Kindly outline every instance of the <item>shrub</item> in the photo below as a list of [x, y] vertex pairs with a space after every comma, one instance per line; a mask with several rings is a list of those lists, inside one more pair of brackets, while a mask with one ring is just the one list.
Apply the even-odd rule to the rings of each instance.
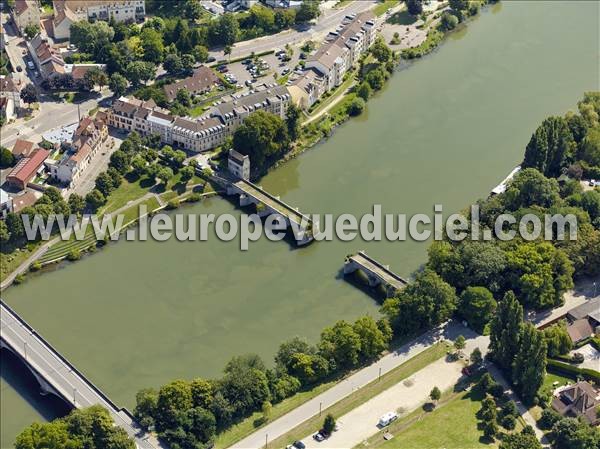
[[555, 410], [548, 408], [543, 410], [540, 419], [538, 420], [538, 424], [541, 429], [546, 430], [551, 429], [553, 425], [561, 419], [561, 417]]
[[80, 259], [81, 257], [81, 252], [77, 249], [73, 249], [66, 255], [67, 260], [71, 261], [75, 261]]
[[600, 383], [600, 373], [591, 369], [581, 368], [576, 367], [556, 360], [548, 359], [547, 364], [547, 371], [551, 373], [564, 374], [574, 378], [580, 376], [587, 380], [592, 381], [596, 383]]
[[576, 352], [572, 355], [571, 360], [572, 362], [576, 364], [578, 364], [583, 363], [584, 359], [584, 358], [583, 354]]
[[201, 194], [197, 193], [192, 193], [187, 197], [187, 201], [190, 202], [198, 202], [202, 199]]
[[168, 202], [166, 206], [166, 209], [170, 210], [178, 208], [179, 206], [180, 205], [178, 200], [174, 199]]
[[507, 415], [502, 418], [501, 423], [502, 427], [503, 427], [508, 430], [514, 430], [516, 426], [516, 420], [514, 416], [511, 415]]
[[22, 272], [21, 274], [18, 274], [14, 279], [14, 284], [18, 285], [24, 282], [25, 280], [25, 276]]
[[34, 272], [39, 271], [42, 267], [41, 263], [38, 261], [36, 261], [32, 263], [30, 267], [30, 271]]
[[361, 98], [356, 98], [355, 97], [347, 107], [347, 111], [350, 116], [357, 116], [361, 114], [364, 110], [365, 106], [365, 101]]

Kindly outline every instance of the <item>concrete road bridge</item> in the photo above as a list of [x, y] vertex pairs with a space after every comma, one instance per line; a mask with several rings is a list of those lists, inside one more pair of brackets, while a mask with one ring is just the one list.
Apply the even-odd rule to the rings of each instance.
[[358, 270], [365, 274], [368, 280], [369, 286], [374, 287], [379, 285], [383, 286], [386, 292], [387, 296], [392, 296], [397, 292], [401, 290], [409, 283], [397, 274], [391, 271], [389, 265], [384, 265], [369, 256], [362, 250], [357, 253], [346, 257], [343, 271], [345, 275], [353, 273]]
[[142, 431], [128, 410], [117, 406], [97, 387], [80, 372], [14, 311], [0, 299], [0, 347], [8, 349], [20, 358], [39, 382], [41, 389], [41, 394], [53, 394], [63, 399], [74, 408], [83, 408], [95, 405], [100, 405], [108, 410], [116, 425], [121, 427], [134, 439], [138, 449], [167, 449], [156, 438]]
[[257, 213], [260, 217], [276, 214], [284, 218], [287, 227], [291, 227], [296, 239], [297, 245], [302, 246], [308, 244], [313, 240], [312, 226], [313, 224], [311, 218], [290, 205], [281, 200], [280, 197], [272, 195], [264, 190], [259, 186], [247, 180], [239, 179], [227, 185], [227, 195], [239, 195], [239, 200], [240, 206], [247, 206], [251, 204], [255, 205], [257, 209]]

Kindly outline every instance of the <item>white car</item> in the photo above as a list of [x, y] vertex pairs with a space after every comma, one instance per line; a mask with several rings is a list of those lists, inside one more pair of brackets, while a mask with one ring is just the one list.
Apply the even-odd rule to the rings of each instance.
[[592, 178], [589, 182], [589, 186], [593, 187], [599, 184], [593, 179]]
[[385, 427], [389, 425], [398, 418], [398, 416], [396, 412], [388, 412], [381, 417], [377, 425], [381, 428]]
[[31, 70], [32, 70], [36, 67], [35, 66], [32, 61], [28, 61], [27, 64], [28, 68]]

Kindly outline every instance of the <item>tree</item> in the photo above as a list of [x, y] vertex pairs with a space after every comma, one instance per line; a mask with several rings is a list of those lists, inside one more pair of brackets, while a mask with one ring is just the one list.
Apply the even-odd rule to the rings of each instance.
[[493, 297], [492, 293], [485, 287], [469, 287], [463, 291], [460, 297], [458, 312], [467, 322], [471, 327], [480, 333], [483, 333], [484, 328], [493, 316], [497, 306], [497, 303]]
[[464, 349], [466, 345], [466, 341], [464, 336], [462, 335], [458, 335], [454, 341], [453, 346], [454, 344], [455, 349], [460, 353]]
[[180, 173], [181, 179], [182, 182], [186, 182], [190, 180], [194, 175], [195, 171], [193, 167], [191, 166], [186, 166], [181, 169], [179, 173]]
[[430, 398], [435, 405], [438, 401], [439, 401], [441, 397], [441, 393], [440, 389], [436, 386], [434, 386], [429, 395]]
[[140, 33], [141, 45], [144, 56], [144, 60], [155, 64], [159, 64], [162, 62], [164, 55], [164, 47], [161, 33], [151, 28], [146, 28]]
[[157, 413], [158, 401], [158, 392], [151, 388], [140, 390], [136, 395], [136, 405], [133, 412], [134, 416], [139, 424], [146, 430], [155, 424], [155, 417]]
[[525, 305], [538, 309], [553, 307], [563, 303], [563, 294], [573, 286], [573, 265], [564, 252], [548, 242], [531, 242], [518, 245], [514, 250], [507, 252], [508, 267], [509, 271], [508, 280], [522, 299]]
[[358, 87], [356, 93], [358, 97], [362, 98], [365, 102], [370, 98], [372, 91], [372, 90], [368, 82], [362, 82]]
[[332, 414], [327, 414], [323, 422], [322, 430], [327, 435], [331, 435], [335, 429], [336, 423], [336, 421]]
[[316, 353], [316, 349], [308, 344], [307, 342], [299, 337], [295, 337], [290, 340], [282, 342], [275, 357], [275, 362], [278, 367], [288, 371], [291, 365], [292, 355], [299, 353], [312, 355]]
[[2, 146], [0, 146], [0, 168], [5, 168], [12, 167], [15, 163], [16, 161], [14, 156], [11, 151], [7, 148]]
[[125, 71], [125, 76], [129, 82], [130, 82], [135, 86], [139, 86], [140, 84], [154, 78], [155, 74], [155, 67], [152, 63], [148, 62], [140, 61], [133, 61], [128, 64]]
[[26, 26], [24, 31], [27, 38], [29, 39], [33, 39], [39, 32], [39, 26], [35, 24], [30, 24]]
[[200, 407], [206, 409], [210, 409], [212, 405], [214, 391], [213, 384], [205, 379], [197, 378], [192, 381], [190, 386], [191, 390], [194, 407]]
[[459, 23], [459, 18], [455, 15], [445, 11], [442, 15], [440, 21], [440, 27], [444, 30], [448, 30], [446, 31], [453, 30]]
[[552, 443], [552, 447], [556, 449], [596, 449], [600, 444], [600, 431], [596, 428], [579, 421], [574, 418], [565, 418], [560, 420], [553, 426], [549, 436]]
[[166, 56], [163, 63], [163, 67], [169, 74], [173, 76], [181, 72], [183, 68], [182, 61], [180, 57], [176, 53], [171, 53]]
[[5, 222], [12, 241], [16, 241], [20, 239], [25, 236], [25, 231], [21, 217], [17, 213], [9, 212], [5, 218]]
[[423, 11], [423, 4], [422, 6], [423, 1], [421, 0], [406, 0], [406, 3], [407, 9], [409, 13], [410, 14], [414, 16], [420, 15]]
[[577, 147], [570, 130], [569, 125], [566, 119], [562, 117], [550, 117], [545, 119], [532, 136], [526, 148], [523, 166], [537, 169], [546, 176], [556, 177], [560, 175], [562, 169], [567, 167], [573, 163], [576, 150]]
[[499, 449], [543, 449], [541, 444], [535, 435], [530, 434], [522, 432], [517, 434], [510, 434], [504, 435], [500, 444]]
[[326, 328], [322, 331], [319, 346], [319, 350], [323, 357], [328, 360], [333, 359], [338, 368], [349, 368], [357, 365], [361, 351], [361, 337], [356, 332], [352, 325], [342, 319], [336, 323], [333, 327]]
[[160, 168], [156, 175], [156, 176], [162, 183], [166, 185], [170, 179], [174, 176], [173, 170], [169, 167], [164, 167]]
[[567, 354], [573, 347], [573, 343], [566, 329], [566, 326], [564, 322], [560, 322], [546, 328], [542, 331], [544, 340], [547, 346], [547, 355], [550, 357]]
[[541, 333], [530, 323], [525, 323], [524, 328], [520, 342], [520, 346], [513, 363], [512, 370], [512, 380], [521, 396], [526, 403], [532, 403], [544, 381], [546, 364], [546, 354], [547, 348]]
[[108, 84], [109, 80], [107, 75], [104, 71], [97, 67], [92, 67], [85, 73], [84, 78], [87, 84], [89, 84], [92, 88], [97, 85], [102, 89], [102, 87]]
[[272, 406], [271, 402], [267, 401], [264, 401], [261, 408], [262, 411], [263, 419], [265, 422], [269, 420], [272, 412]]
[[224, 48], [224, 55], [228, 56], [229, 60], [231, 59], [231, 55], [233, 47], [230, 45], [226, 45]]
[[156, 411], [154, 415], [157, 430], [161, 432], [170, 428], [176, 428], [182, 424], [183, 417], [181, 413], [191, 409], [193, 405], [191, 389], [190, 384], [183, 380], [176, 380], [161, 387], [159, 391], [156, 406]]
[[385, 76], [382, 70], [377, 68], [368, 72], [366, 76], [365, 75], [365, 80], [373, 90], [379, 90], [383, 87], [385, 80]]
[[25, 429], [17, 438], [15, 444], [15, 449], [36, 449], [40, 448], [49, 449], [78, 448], [85, 447], [91, 449], [132, 449], [136, 447], [134, 441], [129, 438], [125, 430], [115, 425], [108, 411], [99, 405], [83, 409], [75, 410], [65, 417], [45, 424], [35, 423]]
[[234, 133], [233, 140], [233, 147], [236, 151], [249, 156], [252, 164], [260, 169], [264, 169], [268, 161], [281, 155], [288, 146], [289, 142], [289, 138], [285, 124], [280, 117], [265, 111], [260, 110], [249, 115]]
[[347, 109], [347, 113], [351, 116], [357, 116], [361, 114], [364, 110], [366, 105], [365, 106], [365, 101], [361, 98], [360, 97], [356, 97], [348, 104]]
[[298, 138], [300, 126], [300, 120], [302, 115], [302, 111], [299, 107], [292, 103], [288, 107], [286, 114], [286, 123], [288, 134], [291, 140], [294, 141]]
[[82, 20], [77, 22], [72, 23], [70, 30], [70, 42], [77, 47], [80, 52], [96, 55], [101, 49], [111, 43], [114, 37], [114, 30], [107, 22], [101, 21], [90, 23], [86, 20]]
[[184, 5], [185, 15], [192, 20], [196, 21], [201, 17], [202, 13], [202, 6], [198, 0], [186, 0]]
[[26, 84], [24, 88], [21, 90], [20, 94], [20, 98], [26, 103], [30, 105], [38, 101], [38, 95], [37, 90], [33, 84]]
[[469, 0], [449, 0], [449, 4], [452, 10], [457, 13], [457, 14], [462, 21], [463, 14], [462, 16], [464, 10], [466, 10], [469, 6]]
[[116, 97], [121, 97], [127, 90], [127, 80], [124, 76], [119, 73], [113, 73], [108, 81], [108, 86], [115, 96]]
[[386, 44], [382, 37], [380, 35], [372, 45], [370, 50], [372, 55], [377, 59], [379, 63], [384, 63], [390, 60], [392, 56], [392, 52], [390, 48]]
[[208, 50], [205, 46], [201, 45], [197, 45], [192, 49], [192, 54], [196, 62], [200, 62], [201, 63], [206, 62], [209, 56]]
[[0, 243], [4, 244], [8, 242], [10, 239], [10, 233], [8, 229], [8, 227], [4, 220], [0, 220]]
[[89, 193], [85, 196], [86, 203], [91, 210], [95, 211], [104, 204], [105, 204], [106, 200], [104, 195], [98, 189], [94, 189]]
[[490, 440], [493, 440], [497, 433], [498, 429], [496, 422], [497, 416], [496, 404], [493, 398], [488, 395], [482, 402], [482, 406], [479, 412], [479, 415], [482, 420], [482, 426], [485, 437]]
[[192, 103], [192, 99], [190, 94], [188, 90], [184, 89], [180, 89], [177, 91], [176, 98], [177, 102], [186, 107], [190, 107]]
[[302, 4], [296, 13], [296, 23], [305, 23], [317, 18], [320, 14], [319, 2], [311, 0], [303, 0]]
[[84, 211], [85, 207], [85, 202], [84, 198], [79, 195], [73, 192], [69, 197], [68, 201], [68, 205], [71, 213], [72, 214], [80, 215]]
[[238, 21], [233, 14], [223, 14], [217, 19], [210, 22], [208, 28], [208, 40], [211, 45], [220, 45], [224, 46], [228, 45], [232, 45], [236, 42], [239, 29], [239, 25]]
[[481, 350], [477, 347], [475, 348], [474, 348], [470, 355], [469, 359], [472, 364], [478, 366], [476, 365], [480, 365], [483, 361], [483, 358]]
[[360, 318], [354, 323], [353, 328], [354, 332], [359, 336], [360, 342], [360, 357], [364, 360], [371, 360], [377, 357], [383, 351], [387, 349], [391, 338], [391, 334], [385, 335], [378, 326], [374, 319], [368, 315]]
[[[429, 269], [426, 269], [416, 276], [415, 281], [402, 290], [397, 298], [390, 298], [385, 301], [381, 310], [388, 319], [397, 335], [403, 335], [440, 324], [450, 318], [455, 311], [457, 299], [455, 289], [441, 279], [436, 273]], [[412, 318], [406, 321], [407, 316]]]
[[[264, 402], [270, 400], [270, 393], [264, 363], [258, 356], [250, 354], [245, 356], [235, 357], [226, 365], [224, 377], [219, 381], [217, 389], [230, 404], [233, 408], [234, 416], [243, 416], [253, 411], [260, 410]], [[215, 402], [217, 398], [215, 393]]]
[[490, 355], [503, 369], [508, 370], [512, 368], [512, 363], [514, 358], [520, 349], [520, 344], [523, 326], [523, 309], [521, 305], [517, 300], [513, 292], [509, 291], [505, 295], [503, 299], [499, 304], [495, 317], [492, 319], [490, 329], [490, 342], [489, 349]]

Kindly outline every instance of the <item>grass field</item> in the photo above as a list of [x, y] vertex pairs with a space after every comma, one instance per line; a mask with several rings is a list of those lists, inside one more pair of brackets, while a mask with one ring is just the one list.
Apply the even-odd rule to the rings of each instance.
[[380, 16], [384, 14], [390, 9], [398, 5], [401, 2], [398, 0], [385, 0], [381, 2], [373, 9], [373, 11], [376, 16]]
[[382, 438], [378, 441], [384, 444], [373, 444], [376, 446], [387, 449], [465, 449], [496, 448], [497, 444], [491, 444], [485, 441], [481, 441], [482, 431], [478, 430], [478, 421], [476, 414], [481, 407], [481, 397], [474, 396], [474, 391], [455, 394], [447, 403], [440, 405], [430, 413], [423, 413], [421, 409], [408, 416], [393, 427], [408, 426], [396, 433], [392, 427], [389, 431], [395, 436], [390, 440], [384, 443]]
[[130, 181], [124, 178], [120, 186], [111, 193], [106, 204], [97, 214], [101, 214], [110, 213], [124, 206], [129, 202], [138, 199], [147, 193], [154, 184], [155, 183], [147, 178], [142, 178], [134, 181]]
[[[223, 449], [230, 446], [244, 438], [262, 426], [268, 424], [268, 422], [261, 425], [255, 425], [261, 423], [262, 412], [257, 412], [224, 432], [218, 435], [215, 444], [215, 449]], [[270, 421], [277, 419], [333, 386], [335, 381], [322, 384], [310, 390], [301, 392], [273, 406]]]
[[445, 343], [438, 343], [419, 354], [398, 367], [382, 376], [381, 379], [371, 382], [323, 411], [321, 416], [314, 416], [275, 440], [269, 444], [270, 447], [277, 448], [284, 447], [293, 441], [303, 438], [319, 429], [322, 425], [323, 417], [327, 414], [331, 414], [337, 419], [355, 408], [401, 381], [409, 377], [426, 366], [446, 355], [447, 348]]
[[16, 269], [29, 257], [43, 244], [47, 242], [34, 242], [26, 245], [25, 247], [18, 249], [11, 248], [9, 244], [3, 245], [2, 250], [0, 253], [0, 280], [2, 280]]

